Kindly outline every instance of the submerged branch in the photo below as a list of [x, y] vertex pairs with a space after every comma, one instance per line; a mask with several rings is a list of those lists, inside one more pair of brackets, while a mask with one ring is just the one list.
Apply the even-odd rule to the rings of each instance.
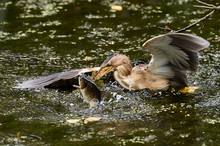
[[215, 12], [215, 10], [212, 11], [206, 15], [195, 22], [183, 28], [176, 31], [173, 32], [181, 32], [185, 31], [190, 28], [194, 26], [204, 20]]
[[206, 15], [195, 22], [185, 27], [175, 31], [176, 30], [173, 30], [167, 27], [163, 28], [159, 27], [159, 28], [164, 30], [168, 32], [178, 32], [176, 33], [186, 31], [188, 29], [194, 26], [202, 21], [206, 19], [210, 16], [216, 11], [220, 10], [220, 6], [216, 6], [212, 4], [206, 3], [199, 0], [196, 1], [202, 5], [194, 5], [194, 7], [203, 8], [211, 10], [213, 10], [207, 14]]
[[215, 7], [215, 5], [206, 3], [199, 0], [197, 0], [197, 2], [205, 6], [214, 7]]

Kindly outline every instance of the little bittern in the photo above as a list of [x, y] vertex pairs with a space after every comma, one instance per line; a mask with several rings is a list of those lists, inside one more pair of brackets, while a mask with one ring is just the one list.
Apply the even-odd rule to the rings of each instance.
[[150, 64], [140, 64], [132, 68], [131, 62], [127, 56], [120, 54], [116, 54], [112, 55], [103, 62], [95, 78], [95, 79], [99, 79], [110, 71], [114, 71], [114, 77], [117, 82], [123, 87], [130, 90], [139, 90], [143, 89], [156, 90], [167, 90], [171, 86], [180, 88], [187, 87], [187, 82], [188, 84], [186, 73], [187, 70], [192, 71], [196, 71], [198, 67], [199, 62], [198, 57], [198, 51], [199, 51], [208, 47], [210, 43], [206, 40], [200, 37], [191, 34], [181, 33], [167, 33], [169, 34], [160, 35], [152, 38], [148, 40], [144, 43], [142, 47], [147, 50], [153, 55], [149, 63]]

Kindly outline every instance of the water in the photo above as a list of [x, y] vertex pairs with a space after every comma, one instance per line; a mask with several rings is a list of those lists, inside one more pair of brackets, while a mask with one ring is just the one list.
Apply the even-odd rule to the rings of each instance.
[[[101, 89], [108, 91], [110, 95], [104, 99], [103, 105], [100, 109], [91, 110], [86, 103], [81, 100], [79, 91], [67, 92], [58, 92], [54, 90], [39, 89], [35, 90], [16, 90], [12, 87], [22, 81], [54, 73], [77, 68], [99, 66], [106, 57], [113, 53], [123, 53], [127, 55], [133, 60], [142, 60], [146, 61], [150, 60], [150, 55], [140, 48], [143, 42], [153, 36], [163, 33], [158, 27], [163, 27], [167, 26], [175, 30], [184, 27], [207, 14], [210, 11], [193, 7], [196, 2], [191, 0], [165, 1], [116, 1], [106, 0], [102, 1], [52, 0], [21, 0], [17, 1], [3, 0], [0, 4], [0, 62], [0, 76], [1, 80], [0, 89], [0, 145], [7, 145], [122, 145], [220, 145], [220, 118], [219, 65], [220, 61], [219, 53], [220, 31], [219, 26], [220, 16], [218, 12], [186, 32], [194, 33], [210, 41], [211, 46], [200, 53], [200, 60], [201, 64], [197, 73], [188, 73], [190, 84], [201, 87], [195, 93], [186, 95], [169, 93], [163, 94], [144, 91], [133, 92], [121, 89], [117, 84], [105, 84]], [[93, 116], [103, 117], [100, 121], [86, 124], [82, 122], [75, 124], [66, 123], [66, 119], [84, 119]], [[114, 11], [109, 7], [114, 4], [123, 6], [123, 11]], [[213, 0], [208, 2], [219, 6], [218, 0]]]

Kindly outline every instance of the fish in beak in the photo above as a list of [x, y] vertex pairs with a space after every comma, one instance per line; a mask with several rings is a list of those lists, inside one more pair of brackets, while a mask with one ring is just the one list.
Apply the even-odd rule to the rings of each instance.
[[114, 67], [111, 65], [111, 59], [117, 54], [114, 54], [110, 56], [101, 64], [100, 69], [95, 76], [94, 79], [97, 80], [99, 79], [108, 73], [113, 70]]
[[94, 106], [99, 104], [101, 100], [101, 92], [98, 87], [92, 80], [91, 78], [83, 73], [79, 75], [79, 86], [76, 88], [79, 88], [82, 95], [82, 98], [91, 106], [89, 107], [94, 107]]

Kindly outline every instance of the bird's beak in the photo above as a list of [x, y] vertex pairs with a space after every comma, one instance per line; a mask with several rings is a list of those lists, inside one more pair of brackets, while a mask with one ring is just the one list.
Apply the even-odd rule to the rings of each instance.
[[113, 67], [110, 62], [115, 55], [116, 57], [116, 54], [113, 54], [111, 55], [101, 64], [100, 69], [97, 73], [95, 77], [93, 78], [96, 80], [100, 79], [101, 77], [110, 72], [113, 68]]
[[97, 73], [94, 79], [97, 80], [101, 78], [103, 76], [110, 72], [113, 68], [113, 66], [103, 66], [105, 67], [101, 67], [101, 68]]

